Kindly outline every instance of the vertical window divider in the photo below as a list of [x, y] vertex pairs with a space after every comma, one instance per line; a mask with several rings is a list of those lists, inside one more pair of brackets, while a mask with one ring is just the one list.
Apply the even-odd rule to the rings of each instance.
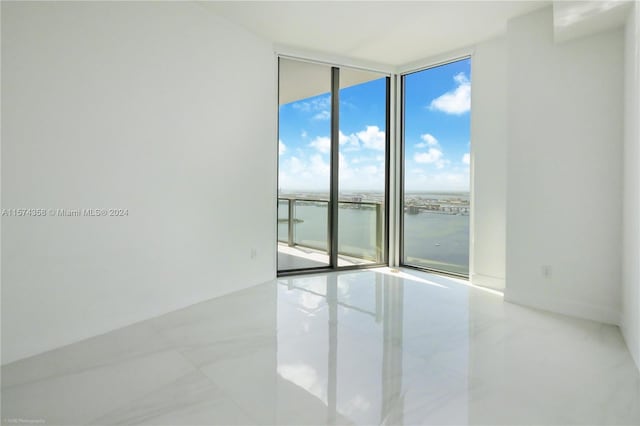
[[[378, 243], [384, 254], [382, 261], [389, 266], [391, 260], [394, 256], [390, 253], [391, 249], [390, 238], [390, 218], [392, 209], [390, 205], [392, 204], [390, 194], [393, 193], [390, 182], [394, 181], [391, 177], [391, 164], [392, 158], [391, 149], [392, 131], [391, 118], [392, 108], [391, 104], [392, 88], [392, 77], [388, 75], [385, 79], [385, 95], [386, 99], [385, 112], [385, 176], [384, 205], [385, 209], [384, 214], [384, 240]], [[387, 245], [386, 250], [381, 246], [386, 243]]]
[[338, 264], [338, 237], [339, 197], [339, 104], [340, 78], [340, 71], [338, 67], [331, 67], [331, 153], [330, 168], [331, 172], [330, 181], [330, 199], [329, 203], [330, 209], [329, 218], [329, 232], [330, 258], [330, 268], [336, 268]]
[[388, 264], [391, 267], [399, 267], [401, 258], [399, 253], [401, 245], [400, 240], [400, 218], [402, 214], [400, 201], [401, 187], [401, 167], [400, 163], [402, 158], [401, 149], [402, 138], [401, 137], [400, 114], [401, 110], [400, 77], [397, 73], [392, 76], [391, 97], [388, 103], [391, 109], [390, 114], [390, 124], [389, 131], [391, 138], [389, 150], [390, 152], [389, 164], [390, 184], [388, 192], [390, 213], [389, 220], [389, 225], [390, 229], [388, 243], [388, 249], [389, 253]]
[[397, 256], [398, 266], [404, 266], [404, 183], [405, 164], [404, 157], [405, 148], [404, 127], [404, 122], [405, 74], [398, 76], [398, 96], [396, 99], [398, 111], [398, 151], [397, 149], [398, 159], [397, 163], [398, 167], [398, 193], [396, 197], [398, 204], [398, 221], [396, 222], [398, 235], [396, 240], [398, 244]]

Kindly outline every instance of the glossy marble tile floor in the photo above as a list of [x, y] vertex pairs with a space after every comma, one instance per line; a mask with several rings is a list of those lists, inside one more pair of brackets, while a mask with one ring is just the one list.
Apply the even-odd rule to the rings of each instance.
[[146, 424], [168, 425], [257, 424], [359, 424], [363, 425], [462, 424], [546, 425], [551, 424], [640, 424], [640, 378], [617, 328], [504, 303], [500, 294], [467, 285], [464, 281], [406, 270], [396, 273], [384, 269], [284, 278], [203, 303], [6, 366], [2, 370], [2, 415], [4, 424], [28, 423], [73, 425]]

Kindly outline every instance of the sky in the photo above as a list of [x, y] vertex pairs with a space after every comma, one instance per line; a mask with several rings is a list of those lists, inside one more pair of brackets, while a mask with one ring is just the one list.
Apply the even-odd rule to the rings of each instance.
[[[405, 77], [405, 191], [469, 191], [470, 107], [470, 59], [460, 61], [410, 74]], [[339, 189], [341, 193], [384, 190], [385, 128], [385, 77], [367, 83], [340, 89], [340, 146]], [[311, 191], [329, 192], [330, 118], [331, 95], [327, 93], [280, 106], [279, 129], [279, 187], [282, 192]]]

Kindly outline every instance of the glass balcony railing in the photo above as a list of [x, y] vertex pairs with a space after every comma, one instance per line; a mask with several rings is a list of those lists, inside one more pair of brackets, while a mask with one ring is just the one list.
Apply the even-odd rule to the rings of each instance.
[[[339, 201], [338, 240], [338, 255], [369, 261], [375, 263], [382, 262], [384, 257], [383, 245], [384, 237], [384, 211], [383, 204], [379, 202], [363, 201]], [[313, 249], [328, 253], [329, 249], [328, 239], [329, 219], [329, 200], [315, 199], [278, 198], [278, 241], [292, 247], [299, 246]]]

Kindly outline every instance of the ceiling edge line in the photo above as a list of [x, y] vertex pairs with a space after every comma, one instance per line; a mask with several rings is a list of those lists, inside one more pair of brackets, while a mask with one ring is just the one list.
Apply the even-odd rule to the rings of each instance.
[[358, 59], [346, 56], [316, 51], [280, 44], [273, 44], [274, 51], [278, 56], [293, 59], [307, 61], [315, 63], [320, 63], [332, 66], [342, 66], [367, 71], [371, 71], [389, 75], [396, 74], [397, 68], [393, 65]]

